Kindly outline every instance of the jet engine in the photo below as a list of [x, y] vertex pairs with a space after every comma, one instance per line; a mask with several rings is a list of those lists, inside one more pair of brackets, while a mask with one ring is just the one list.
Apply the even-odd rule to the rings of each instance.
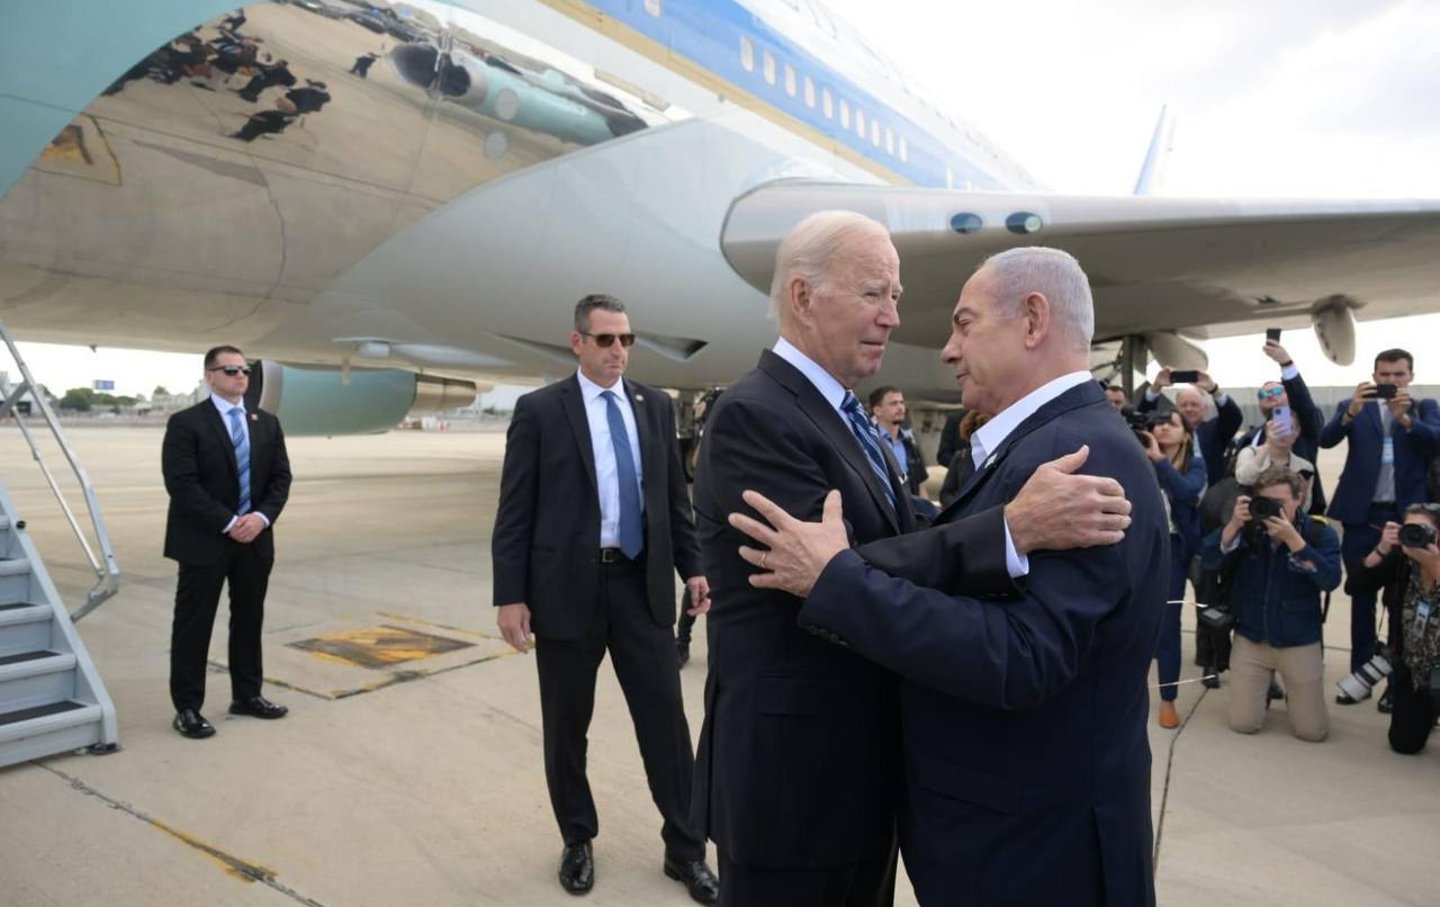
[[1356, 331], [1353, 310], [1358, 304], [1353, 298], [1343, 295], [1332, 295], [1316, 302], [1311, 314], [1313, 327], [1323, 352], [1335, 364], [1345, 366], [1353, 365], [1356, 346]]
[[386, 432], [407, 417], [447, 411], [470, 405], [476, 397], [477, 389], [475, 382], [421, 374], [398, 369], [342, 369], [322, 366], [298, 366], [263, 360], [255, 362], [246, 398], [247, 406], [262, 408], [278, 416], [286, 433], [295, 436], [321, 436]]

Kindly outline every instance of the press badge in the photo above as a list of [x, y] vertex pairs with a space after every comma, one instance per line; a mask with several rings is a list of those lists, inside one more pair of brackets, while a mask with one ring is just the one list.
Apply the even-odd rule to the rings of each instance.
[[1386, 436], [1383, 441], [1381, 465], [1393, 465], [1395, 461], [1394, 458], [1394, 444], [1393, 437]]
[[1423, 631], [1428, 623], [1432, 608], [1431, 603], [1427, 600], [1421, 600], [1417, 602], [1416, 609], [1415, 625], [1414, 629], [1418, 632]]

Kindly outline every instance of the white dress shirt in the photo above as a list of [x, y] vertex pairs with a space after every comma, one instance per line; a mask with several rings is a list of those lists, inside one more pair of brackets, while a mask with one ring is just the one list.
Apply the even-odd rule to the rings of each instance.
[[645, 499], [643, 479], [644, 475], [637, 424], [633, 406], [642, 396], [628, 389], [622, 379], [609, 389], [590, 380], [582, 372], [576, 371], [591, 437], [601, 515], [600, 532], [600, 547], [619, 547], [619, 526], [620, 506], [618, 468], [611, 436], [607, 402], [601, 395], [608, 391], [613, 392], [627, 432], [635, 468], [640, 500], [643, 513]]

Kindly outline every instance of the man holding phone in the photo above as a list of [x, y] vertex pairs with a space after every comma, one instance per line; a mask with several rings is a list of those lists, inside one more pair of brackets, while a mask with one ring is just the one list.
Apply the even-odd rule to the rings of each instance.
[[[1243, 424], [1243, 412], [1228, 394], [1223, 393], [1208, 373], [1200, 370], [1183, 371], [1167, 368], [1162, 368], [1135, 408], [1138, 413], [1147, 413], [1157, 409], [1163, 389], [1173, 384], [1190, 385], [1179, 389], [1175, 405], [1195, 438], [1197, 452], [1205, 460], [1207, 483], [1213, 485], [1226, 476], [1226, 452], [1229, 441]], [[1216, 415], [1210, 416], [1205, 397], [1206, 393], [1214, 400]]]
[[[1342, 553], [1348, 576], [1358, 572], [1365, 556], [1378, 544], [1385, 523], [1398, 521], [1408, 505], [1425, 500], [1426, 471], [1430, 460], [1440, 449], [1440, 412], [1434, 399], [1412, 400], [1408, 389], [1413, 379], [1413, 355], [1402, 349], [1390, 349], [1375, 356], [1372, 379], [1360, 383], [1351, 399], [1339, 403], [1335, 413], [1320, 432], [1319, 445], [1327, 449], [1347, 440], [1347, 459], [1327, 514], [1344, 525]], [[1372, 655], [1375, 642], [1375, 592], [1355, 589], [1347, 582], [1352, 605], [1350, 669], [1355, 671]], [[1347, 705], [1360, 701], [1342, 693], [1335, 698], [1338, 704]], [[1387, 695], [1381, 699], [1381, 711], [1385, 711]]]
[[[1303, 508], [1313, 514], [1324, 514], [1326, 501], [1321, 482], [1315, 471], [1318, 453], [1320, 431], [1324, 423], [1323, 413], [1314, 402], [1308, 387], [1288, 352], [1280, 343], [1281, 329], [1271, 328], [1266, 330], [1266, 339], [1262, 352], [1281, 367], [1281, 380], [1266, 382], [1257, 392], [1258, 405], [1264, 421], [1252, 427], [1236, 442], [1236, 464], [1238, 477], [1240, 457], [1247, 448], [1258, 453], [1270, 442], [1269, 424], [1274, 420], [1280, 420], [1280, 436], [1293, 435], [1290, 454], [1308, 463], [1310, 489], [1308, 502]], [[1303, 467], [1291, 465], [1291, 469], [1298, 471]]]

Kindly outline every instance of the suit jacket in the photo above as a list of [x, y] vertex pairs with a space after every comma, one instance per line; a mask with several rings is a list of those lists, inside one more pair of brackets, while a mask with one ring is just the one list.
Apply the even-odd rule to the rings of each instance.
[[1131, 527], [1119, 545], [1065, 552], [1032, 552], [1023, 594], [1006, 597], [957, 586], [934, 550], [919, 544], [927, 534], [872, 543], [837, 556], [824, 571], [799, 615], [802, 625], [821, 627], [866, 657], [901, 674], [907, 808], [900, 827], [905, 862], [922, 904], [954, 904], [957, 892], [977, 904], [1154, 904], [1146, 684], [1166, 599], [1169, 533], [1154, 470], [1097, 385], [1089, 381], [1049, 402], [1014, 430], [968, 481], [942, 522], [1012, 498], [1039, 465], [1088, 443], [1090, 456], [1082, 471], [1117, 478], [1133, 506]]
[[[1384, 438], [1379, 406], [1368, 403], [1349, 425], [1343, 424], [1343, 417], [1350, 403], [1348, 399], [1339, 402], [1333, 416], [1320, 432], [1320, 447], [1330, 448], [1347, 439], [1348, 444], [1346, 460], [1328, 511], [1330, 518], [1349, 525], [1366, 523], [1378, 479]], [[1409, 429], [1402, 428], [1397, 421], [1392, 421], [1391, 432], [1394, 450], [1396, 506], [1401, 510], [1413, 503], [1426, 500], [1426, 474], [1430, 458], [1440, 451], [1440, 412], [1434, 399], [1422, 399], [1414, 402], [1411, 412], [1412, 424]]]
[[[579, 380], [573, 376], [519, 397], [508, 429], [497, 515], [492, 538], [494, 605], [525, 602], [531, 611], [532, 629], [537, 636], [566, 640], [579, 639], [589, 627], [597, 601], [600, 582], [600, 508], [592, 439]], [[646, 588], [651, 617], [663, 627], [674, 624], [676, 617], [674, 573], [686, 578], [701, 575], [700, 559], [669, 396], [648, 386], [622, 378], [633, 409], [639, 438], [644, 495]]]
[[[223, 530], [237, 514], [240, 490], [234, 446], [225, 420], [209, 397], [169, 418], [162, 446], [162, 473], [169, 499], [163, 555], [184, 564], [204, 565], [220, 563], [231, 543]], [[247, 410], [250, 450], [250, 495], [252, 510], [263, 514], [271, 524], [251, 543], [260, 556], [274, 558], [273, 525], [286, 504], [292, 479], [283, 433], [276, 417], [264, 410]]]
[[[884, 855], [893, 843], [898, 771], [896, 686], [891, 673], [797, 627], [800, 600], [780, 591], [754, 589], [747, 580], [756, 570], [737, 555], [738, 546], [754, 543], [728, 526], [727, 513], [752, 511], [741, 499], [743, 489], [757, 490], [800, 519], [818, 519], [828, 490], [841, 491], [847, 528], [855, 542], [884, 538], [915, 528], [909, 500], [892, 467], [890, 479], [900, 510], [891, 509], [878, 478], [844, 420], [799, 370], [767, 350], [756, 368], [726, 390], [710, 413], [694, 486], [697, 521], [711, 592], [706, 715], [697, 754], [695, 807], [699, 824], [733, 862], [752, 866], [824, 868]], [[988, 552], [992, 569], [1005, 576], [999, 517], [958, 527], [952, 538], [957, 548], [976, 538], [969, 560], [978, 568]]]

